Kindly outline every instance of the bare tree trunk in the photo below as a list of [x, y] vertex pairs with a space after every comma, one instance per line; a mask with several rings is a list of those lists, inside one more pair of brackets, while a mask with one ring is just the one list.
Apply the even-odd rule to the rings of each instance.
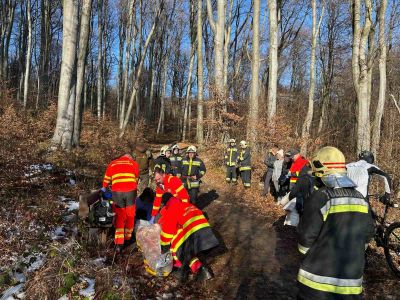
[[103, 45], [102, 47], [103, 39], [103, 18], [106, 16], [103, 16], [103, 0], [98, 0], [98, 55], [97, 64], [98, 68], [97, 73], [97, 117], [100, 121], [101, 116], [102, 108], [103, 97], [102, 99], [103, 93], [103, 50], [102, 52]]
[[316, 0], [311, 0], [312, 8], [312, 46], [311, 51], [310, 74], [310, 82], [308, 104], [308, 109], [305, 121], [303, 124], [302, 133], [303, 144], [302, 145], [302, 152], [305, 156], [307, 153], [307, 147], [308, 141], [310, 134], [310, 129], [313, 117], [314, 109], [315, 80], [316, 51], [317, 45], [317, 40], [319, 33], [319, 31], [324, 12], [324, 8], [323, 6], [319, 21], [317, 25], [317, 9]]
[[202, 0], [198, 0], [197, 23], [197, 122], [196, 133], [197, 143], [201, 145], [204, 143], [204, 138], [203, 117], [203, 65], [202, 42], [203, 39], [202, 34]]
[[215, 92], [217, 100], [219, 101], [226, 111], [226, 103], [224, 85], [224, 47], [226, 10], [225, 11], [226, 0], [217, 0], [217, 19], [215, 22], [213, 16], [211, 0], [207, 0], [207, 5], [208, 19], [212, 30], [214, 34], [214, 49], [215, 87]]
[[[42, 103], [45, 107], [47, 104], [47, 100], [49, 93], [49, 70], [50, 58], [51, 36], [51, 0], [41, 0], [40, 3], [41, 14], [40, 35], [40, 43], [39, 66], [38, 91], [38, 95], [42, 99]], [[39, 101], [37, 101], [39, 106]]]
[[80, 26], [79, 50], [78, 54], [77, 67], [77, 74], [76, 97], [75, 103], [74, 124], [73, 145], [77, 146], [79, 143], [81, 131], [82, 117], [83, 108], [82, 101], [82, 94], [84, 86], [85, 72], [88, 45], [89, 37], [90, 24], [91, 12], [92, 0], [83, 0], [82, 5], [82, 12]]
[[121, 137], [123, 136], [127, 126], [129, 122], [129, 120], [133, 107], [137, 94], [137, 92], [139, 88], [139, 83], [142, 71], [143, 65], [146, 55], [149, 44], [154, 34], [156, 26], [157, 26], [159, 17], [162, 10], [163, 10], [163, 6], [164, 2], [162, 0], [156, 15], [155, 20], [146, 40], [144, 47], [142, 51], [141, 59], [138, 67], [134, 83], [133, 82], [132, 92], [129, 104], [121, 130], [119, 136]]
[[252, 61], [251, 59], [252, 67], [252, 73], [251, 92], [249, 104], [249, 112], [247, 130], [247, 137], [254, 146], [256, 141], [257, 135], [257, 126], [259, 111], [259, 79], [260, 57], [259, 41], [260, 25], [260, 0], [254, 0], [253, 3], [254, 3], [253, 30]]
[[[125, 65], [123, 79], [123, 85], [122, 102], [120, 112], [120, 129], [122, 129], [125, 118], [126, 102], [127, 101], [129, 84], [128, 82], [129, 74], [130, 56], [131, 42], [133, 39], [133, 46], [135, 42], [134, 37], [132, 37], [132, 27], [134, 11], [134, 6], [136, 2], [135, 0], [129, 0], [129, 15], [127, 29], [126, 38], [127, 40], [125, 50]], [[139, 28], [140, 32], [141, 30], [140, 26]]]
[[31, 63], [32, 40], [32, 28], [31, 7], [31, 1], [27, 0], [27, 11], [28, 31], [28, 40], [27, 53], [26, 64], [24, 80], [24, 95], [23, 104], [25, 110], [27, 106], [28, 95], [29, 89], [29, 78]]
[[371, 0], [365, 0], [365, 5], [366, 9], [364, 26], [361, 29], [360, 24], [361, 13], [360, 11], [361, 7], [360, 0], [353, 0], [352, 4], [353, 6], [352, 12], [353, 16], [353, 47], [352, 60], [353, 82], [357, 97], [358, 106], [357, 129], [357, 151], [368, 150], [370, 149], [370, 135], [369, 98], [368, 91], [369, 93], [368, 82], [368, 63], [366, 55], [367, 43], [368, 38], [372, 23], [372, 5]]
[[373, 125], [372, 138], [372, 147], [371, 149], [375, 154], [379, 148], [380, 140], [381, 122], [384, 110], [385, 101], [386, 97], [386, 66], [387, 54], [385, 32], [385, 25], [386, 27], [385, 17], [387, 9], [387, 0], [381, 0], [381, 6], [379, 12], [379, 53], [380, 51], [379, 64], [380, 81], [379, 92], [379, 98], [374, 121]]
[[183, 120], [182, 139], [183, 142], [186, 138], [186, 130], [187, 126], [189, 105], [191, 90], [192, 77], [194, 62], [195, 52], [195, 48], [193, 43], [191, 46], [191, 55], [189, 69], [187, 87], [186, 94], [184, 112]]
[[269, 18], [269, 60], [268, 91], [268, 121], [273, 127], [273, 123], [276, 113], [277, 94], [278, 74], [278, 17], [277, 4], [277, 0], [268, 0]]
[[63, 0], [63, 7], [64, 14], [63, 19], [63, 33], [62, 56], [58, 101], [58, 110], [56, 127], [53, 138], [53, 142], [56, 146], [60, 146], [64, 149], [68, 150], [72, 148], [73, 115], [70, 115], [71, 107], [74, 103], [71, 103], [74, 95], [73, 89], [74, 87], [74, 74], [76, 66], [76, 47], [77, 39], [78, 17], [78, 0]]
[[166, 88], [167, 84], [168, 68], [167, 66], [168, 62], [168, 56], [167, 54], [164, 64], [164, 71], [163, 78], [161, 99], [160, 110], [160, 114], [158, 122], [157, 131], [157, 135], [164, 132], [164, 128], [165, 112], [165, 104]]
[[227, 91], [228, 73], [229, 57], [230, 41], [232, 25], [232, 20], [233, 4], [234, 0], [230, 0], [230, 5], [228, 15], [228, 22], [225, 31], [224, 52], [224, 91]]
[[7, 80], [8, 66], [8, 62], [9, 48], [15, 12], [16, 2], [15, 0], [7, 0], [4, 4], [4, 14], [0, 20], [3, 24], [0, 25], [1, 30], [0, 41], [0, 79]]

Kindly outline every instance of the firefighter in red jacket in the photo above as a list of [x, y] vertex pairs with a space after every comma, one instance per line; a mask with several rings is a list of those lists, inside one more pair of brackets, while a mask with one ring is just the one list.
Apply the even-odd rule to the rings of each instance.
[[289, 171], [290, 181], [290, 190], [293, 188], [297, 181], [301, 170], [304, 166], [308, 164], [308, 160], [307, 160], [301, 155], [299, 150], [295, 149], [290, 150], [290, 152], [293, 159], [293, 162], [291, 166]]
[[183, 202], [189, 202], [189, 195], [187, 191], [184, 187], [182, 181], [178, 177], [171, 175], [167, 174], [160, 168], [155, 168], [154, 173], [156, 184], [156, 195], [153, 206], [151, 223], [154, 223], [154, 218], [158, 213], [160, 209], [162, 196], [165, 192], [171, 193], [175, 197], [179, 198]]
[[186, 280], [190, 271], [195, 274], [198, 281], [210, 280], [213, 276], [211, 270], [206, 267], [198, 257], [201, 252], [216, 247], [219, 243], [202, 211], [197, 208], [192, 204], [187, 202], [183, 202], [179, 199], [175, 197], [170, 193], [165, 193], [162, 198], [162, 208], [160, 214], [161, 215], [158, 221], [161, 227], [161, 233], [160, 240], [162, 253], [166, 253], [171, 250], [174, 261], [174, 265], [177, 269], [175, 272], [176, 277], [182, 282]]
[[116, 246], [116, 252], [121, 252], [123, 246], [125, 241], [129, 241], [131, 239], [134, 226], [135, 209], [134, 204], [134, 199], [136, 198], [137, 190], [137, 185], [139, 174], [139, 168], [137, 162], [133, 160], [132, 155], [126, 154], [112, 161], [107, 167], [104, 178], [102, 192], [109, 186], [111, 186], [113, 203], [114, 203], [114, 211], [116, 215], [114, 223], [115, 229], [115, 237], [114, 241]]

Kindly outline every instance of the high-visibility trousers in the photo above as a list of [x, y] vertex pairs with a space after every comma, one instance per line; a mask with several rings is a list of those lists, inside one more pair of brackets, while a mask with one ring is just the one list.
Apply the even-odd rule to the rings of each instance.
[[226, 180], [228, 183], [233, 182], [237, 182], [237, 177], [236, 166], [227, 166], [226, 173]]
[[[195, 257], [194, 257], [190, 260], [189, 265], [189, 267], [192, 272], [193, 273], [197, 273], [198, 271], [202, 266], [203, 265], [199, 258]], [[173, 252], [174, 266], [174, 267], [179, 268], [183, 267], [182, 263], [180, 262], [174, 253]]]
[[134, 227], [135, 209], [134, 203], [136, 198], [137, 192], [136, 190], [128, 192], [113, 192], [113, 208], [115, 215], [114, 223], [115, 229], [115, 234], [114, 241], [116, 245], [123, 245], [125, 240], [126, 241], [131, 239]]
[[251, 170], [242, 170], [240, 173], [241, 178], [244, 186], [245, 187], [247, 188], [251, 186]]

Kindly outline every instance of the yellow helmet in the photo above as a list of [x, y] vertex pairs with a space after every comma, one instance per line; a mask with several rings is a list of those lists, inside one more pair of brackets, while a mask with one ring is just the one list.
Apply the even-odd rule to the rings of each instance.
[[248, 145], [246, 141], [242, 140], [240, 143], [240, 145], [242, 148], [246, 148]]
[[189, 146], [186, 152], [189, 153], [197, 153], [197, 149], [194, 145], [190, 145], [192, 146]]
[[163, 146], [160, 151], [160, 155], [165, 156], [166, 154], [166, 152], [171, 151], [170, 147], [168, 146]]
[[338, 149], [334, 147], [328, 147], [330, 146], [319, 149], [316, 153], [312, 159], [311, 162], [313, 175], [317, 177], [322, 177], [334, 174], [339, 174], [344, 175], [347, 173], [346, 168], [345, 157], [343, 153]]

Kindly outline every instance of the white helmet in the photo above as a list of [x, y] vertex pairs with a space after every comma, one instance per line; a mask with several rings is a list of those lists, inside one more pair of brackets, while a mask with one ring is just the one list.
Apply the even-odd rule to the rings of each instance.
[[173, 146], [172, 146], [171, 150], [174, 151], [176, 149], [180, 150], [180, 147], [176, 144]]
[[189, 146], [186, 152], [189, 153], [197, 153], [197, 149], [194, 145], [190, 145], [192, 146]]
[[167, 155], [166, 154], [166, 152], [171, 151], [170, 147], [168, 146], [163, 146], [160, 151], [160, 155], [163, 156]]
[[248, 145], [246, 141], [242, 140], [240, 143], [240, 145], [242, 148], [246, 148]]
[[227, 142], [229, 143], [233, 143], [236, 144], [236, 140], [235, 139], [231, 139]]

